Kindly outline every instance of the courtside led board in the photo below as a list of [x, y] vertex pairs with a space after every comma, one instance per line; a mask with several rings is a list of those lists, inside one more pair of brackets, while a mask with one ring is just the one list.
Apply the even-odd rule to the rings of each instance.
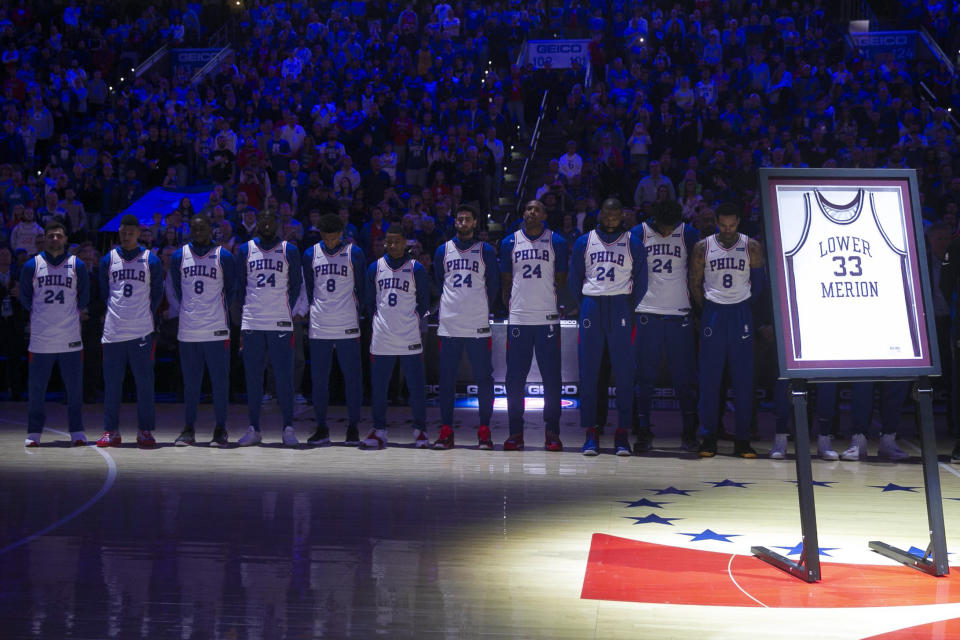
[[919, 207], [916, 174], [914, 170], [788, 169], [760, 169], [760, 187], [765, 219], [766, 248], [771, 284], [781, 377], [814, 379], [905, 378], [940, 373], [928, 269]]

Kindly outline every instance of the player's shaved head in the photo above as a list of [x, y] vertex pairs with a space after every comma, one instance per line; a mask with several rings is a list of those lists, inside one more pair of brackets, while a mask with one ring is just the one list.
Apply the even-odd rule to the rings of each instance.
[[623, 206], [619, 199], [611, 197], [604, 200], [601, 206], [602, 209], [618, 209], [622, 210]]

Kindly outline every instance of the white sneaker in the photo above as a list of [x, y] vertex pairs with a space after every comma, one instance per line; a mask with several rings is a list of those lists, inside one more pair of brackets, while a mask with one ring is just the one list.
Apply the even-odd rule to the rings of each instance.
[[255, 445], [260, 443], [262, 439], [261, 433], [251, 425], [243, 436], [238, 439], [237, 444], [242, 447]]
[[85, 434], [82, 430], [77, 432], [71, 432], [71, 446], [83, 446], [87, 445], [87, 439]]
[[818, 437], [817, 444], [818, 454], [820, 458], [824, 460], [835, 461], [839, 459], [839, 454], [833, 449], [830, 435], [820, 435]]
[[359, 448], [364, 449], [382, 449], [386, 447], [387, 443], [387, 429], [372, 429], [363, 440], [359, 443]]
[[431, 445], [428, 437], [425, 432], [419, 429], [413, 429], [414, 437], [414, 441], [413, 446], [416, 448], [429, 448]]
[[307, 404], [307, 400], [303, 395], [302, 393], [297, 393], [294, 398], [294, 403], [299, 405], [303, 405]]
[[892, 461], [897, 461], [909, 458], [909, 454], [899, 448], [896, 442], [896, 433], [890, 433], [881, 435], [881, 441], [879, 446], [878, 453], [881, 457], [885, 457]]
[[769, 458], [777, 460], [782, 460], [786, 458], [787, 440], [787, 434], [775, 434], [775, 435], [772, 447], [769, 453]]
[[282, 437], [282, 441], [284, 446], [295, 447], [299, 446], [299, 442], [296, 436], [295, 431], [293, 426], [287, 426], [283, 428]]
[[41, 437], [41, 433], [28, 433], [24, 443], [24, 447], [38, 447]]
[[867, 442], [865, 434], [852, 434], [850, 446], [840, 455], [842, 460], [849, 461], [859, 461], [867, 458]]

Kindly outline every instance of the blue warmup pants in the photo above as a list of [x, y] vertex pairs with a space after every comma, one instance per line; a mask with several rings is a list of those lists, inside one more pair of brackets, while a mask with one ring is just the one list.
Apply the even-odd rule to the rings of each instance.
[[425, 369], [422, 354], [401, 355], [371, 355], [371, 406], [374, 429], [386, 429], [387, 393], [395, 362], [399, 359], [401, 368], [406, 381], [413, 417], [413, 428], [426, 431]]
[[153, 430], [155, 426], [154, 375], [155, 337], [152, 333], [141, 338], [120, 342], [103, 344], [104, 406], [104, 430], [113, 432], [118, 430], [119, 422], [119, 410], [121, 402], [124, 377], [128, 362], [134, 378], [137, 397], [137, 410], [138, 430]]
[[[903, 405], [909, 391], [910, 383], [906, 381], [879, 382], [880, 388], [880, 407], [881, 435], [888, 434], [894, 434], [898, 431], [899, 420]], [[858, 382], [851, 385], [852, 396], [851, 401], [851, 433], [869, 434], [873, 409], [873, 382]]]
[[735, 405], [735, 439], [748, 440], [750, 436], [754, 387], [754, 327], [749, 301], [727, 305], [705, 301], [701, 322], [699, 365], [700, 388], [699, 407], [702, 435], [706, 437], [716, 437], [718, 425], [721, 384], [725, 365], [729, 365]]
[[634, 373], [633, 350], [633, 312], [631, 295], [615, 296], [584, 296], [581, 304], [578, 340], [578, 350], [580, 377], [580, 398], [581, 426], [587, 428], [596, 427], [597, 383], [604, 346], [607, 345], [616, 385], [616, 402], [618, 414], [619, 428], [630, 430], [632, 426]]
[[179, 348], [184, 388], [185, 427], [193, 428], [196, 422], [204, 369], [205, 365], [210, 378], [215, 416], [215, 424], [217, 428], [226, 428], [226, 423], [229, 394], [230, 348], [229, 340], [201, 342], [179, 342]]
[[[909, 391], [910, 383], [906, 381], [880, 382], [880, 402], [881, 434], [896, 433], [898, 428], [900, 415], [904, 401]], [[873, 408], [873, 382], [857, 382], [851, 384], [851, 397], [850, 434], [860, 433], [866, 435], [870, 430]], [[821, 434], [827, 434], [836, 412], [837, 382], [818, 385], [817, 415]], [[833, 436], [841, 437], [845, 435], [842, 429], [838, 428], [834, 431]]]
[[550, 325], [508, 325], [508, 332], [506, 361], [506, 389], [508, 404], [509, 434], [522, 434], [524, 429], [524, 420], [525, 384], [532, 365], [532, 360], [535, 352], [543, 383], [543, 417], [546, 433], [559, 433], [559, 422], [561, 414], [561, 333], [559, 323]]
[[684, 427], [695, 426], [697, 407], [696, 373], [693, 324], [689, 315], [680, 316], [640, 313], [635, 316], [636, 332], [634, 342], [634, 352], [636, 371], [636, 387], [635, 400], [639, 427], [647, 431], [650, 427], [650, 414], [653, 391], [660, 366], [661, 358], [665, 355], [672, 382], [677, 392]]
[[478, 389], [479, 420], [481, 425], [489, 425], [492, 417], [494, 400], [491, 352], [491, 338], [473, 338], [441, 336], [439, 340], [438, 356], [439, 396], [441, 419], [442, 424], [452, 425], [454, 412], [455, 388], [459, 364], [464, 350], [466, 351]]
[[281, 408], [283, 427], [293, 425], [293, 403], [294, 335], [292, 330], [282, 332], [259, 330], [242, 330], [242, 356], [245, 372], [249, 423], [259, 432], [260, 420], [267, 352], [269, 354], [275, 377], [277, 397]]
[[327, 411], [329, 403], [329, 379], [334, 349], [344, 378], [345, 393], [350, 426], [356, 426], [360, 420], [363, 378], [361, 367], [361, 352], [360, 338], [349, 339], [309, 339], [311, 363], [312, 395], [317, 427], [326, 426]]
[[64, 385], [68, 409], [69, 432], [83, 431], [82, 415], [83, 365], [83, 350], [60, 353], [29, 353], [28, 368], [28, 433], [42, 433], [45, 422], [45, 398], [48, 384], [54, 365], [59, 363], [61, 377]]

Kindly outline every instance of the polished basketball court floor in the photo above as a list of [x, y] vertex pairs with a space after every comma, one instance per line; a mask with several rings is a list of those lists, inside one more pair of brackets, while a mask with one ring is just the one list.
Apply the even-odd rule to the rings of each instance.
[[[567, 452], [544, 453], [539, 412], [528, 413], [527, 451], [503, 453], [506, 413], [494, 415], [495, 452], [477, 450], [472, 410], [458, 409], [457, 449], [450, 451], [414, 450], [405, 408], [391, 409], [390, 447], [381, 451], [363, 451], [339, 445], [295, 450], [280, 448], [277, 407], [264, 407], [265, 446], [245, 449], [171, 446], [181, 426], [181, 405], [158, 405], [160, 449], [139, 450], [128, 427], [122, 448], [67, 448], [63, 406], [51, 405], [42, 447], [23, 449], [25, 404], [0, 403], [0, 636], [4, 638], [366, 638], [370, 637], [529, 638], [960, 638], [960, 569], [943, 578], [929, 577], [868, 551], [868, 541], [881, 540], [902, 548], [927, 547], [928, 537], [919, 457], [896, 465], [873, 459], [861, 463], [813, 461], [823, 580], [809, 586], [749, 556], [750, 546], [764, 545], [796, 558], [800, 537], [794, 462], [730, 458], [731, 443], [721, 443], [721, 455], [706, 461], [680, 452], [676, 413], [657, 413], [657, 449], [647, 457], [614, 457], [609, 430], [598, 458], [581, 457], [577, 411], [564, 411], [562, 433]], [[960, 549], [960, 469], [940, 464], [948, 549]], [[245, 425], [245, 407], [231, 404], [232, 441]], [[99, 405], [85, 415], [88, 436], [99, 436]], [[773, 433], [765, 415], [757, 448], [765, 454]], [[334, 441], [344, 438], [343, 418], [331, 422]], [[311, 420], [296, 423], [302, 441], [313, 431]], [[124, 405], [121, 424], [131, 424], [135, 407]], [[904, 438], [900, 445], [919, 456], [915, 438]], [[210, 423], [210, 405], [203, 405], [200, 424]], [[953, 444], [942, 439], [941, 455]]]

